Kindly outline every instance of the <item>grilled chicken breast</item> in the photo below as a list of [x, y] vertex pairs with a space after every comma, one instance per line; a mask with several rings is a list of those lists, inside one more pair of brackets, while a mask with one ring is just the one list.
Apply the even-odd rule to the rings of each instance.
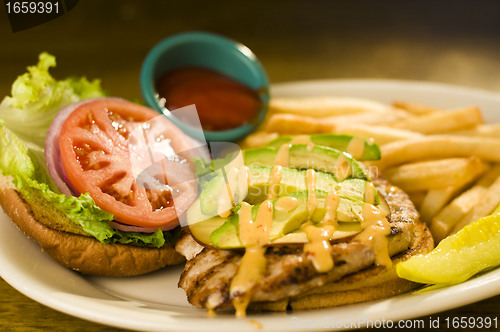
[[[251, 302], [265, 302], [282, 300], [286, 303], [294, 298], [313, 293], [322, 287], [362, 271], [366, 271], [375, 267], [375, 254], [371, 249], [351, 238], [332, 242], [331, 253], [335, 267], [326, 273], [317, 272], [311, 260], [303, 250], [303, 245], [284, 245], [268, 246], [265, 254], [267, 265], [264, 275], [252, 289]], [[196, 307], [214, 310], [231, 306], [230, 285], [238, 270], [244, 252], [237, 250], [223, 250], [193, 245], [194, 239], [185, 230], [177, 246], [177, 251], [190, 253], [178, 285], [186, 292], [188, 301]], [[375, 179], [373, 182], [381, 195], [385, 198], [390, 210], [389, 222], [391, 227], [391, 233], [387, 238], [389, 255], [393, 257], [414, 249], [424, 240], [428, 249], [432, 248], [432, 239], [419, 219], [418, 213], [406, 193], [382, 179]]]

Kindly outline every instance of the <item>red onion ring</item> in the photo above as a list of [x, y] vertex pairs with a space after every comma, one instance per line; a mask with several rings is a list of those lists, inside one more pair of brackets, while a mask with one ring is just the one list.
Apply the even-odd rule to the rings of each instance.
[[79, 102], [71, 104], [61, 109], [54, 119], [47, 133], [45, 143], [45, 158], [49, 174], [60, 191], [67, 196], [75, 196], [75, 191], [67, 180], [66, 172], [61, 162], [59, 143], [59, 136], [63, 123], [74, 110], [88, 101]]
[[[159, 229], [155, 228], [148, 228], [144, 227], [132, 226], [120, 223], [116, 221], [110, 221], [109, 224], [111, 227], [124, 232], [132, 232], [149, 233], [153, 233], [157, 231]], [[166, 231], [168, 227], [167, 228], [166, 226], [162, 228], [162, 231]]]
[[[67, 196], [78, 196], [79, 194], [71, 184], [61, 160], [59, 144], [59, 137], [62, 125], [71, 113], [80, 106], [92, 101], [103, 99], [110, 99], [108, 98], [94, 98], [71, 104], [61, 109], [54, 119], [47, 133], [45, 143], [45, 151], [44, 153], [49, 174], [60, 191]], [[110, 98], [113, 99], [124, 100], [119, 98]]]

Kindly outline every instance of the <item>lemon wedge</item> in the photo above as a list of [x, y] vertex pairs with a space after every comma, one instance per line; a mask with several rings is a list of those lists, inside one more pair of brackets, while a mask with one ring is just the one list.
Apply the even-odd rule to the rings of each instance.
[[436, 248], [428, 254], [415, 256], [406, 261], [397, 264], [396, 270], [399, 277], [416, 282], [427, 284], [436, 284], [431, 288], [439, 288], [445, 286], [461, 283], [481, 271], [500, 265], [500, 213], [496, 213], [482, 218], [466, 226], [457, 233], [442, 240]]

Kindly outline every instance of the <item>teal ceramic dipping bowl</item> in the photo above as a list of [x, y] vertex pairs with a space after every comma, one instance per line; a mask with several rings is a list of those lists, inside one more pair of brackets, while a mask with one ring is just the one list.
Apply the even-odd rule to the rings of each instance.
[[[160, 42], [148, 53], [142, 66], [140, 77], [140, 82], [143, 98], [148, 106], [164, 114], [187, 134], [197, 139], [206, 139], [207, 141], [232, 142], [239, 140], [251, 133], [264, 118], [268, 110], [269, 96], [269, 83], [264, 69], [252, 51], [242, 44], [215, 34], [203, 32], [187, 32], [168, 37]], [[202, 131], [181, 121], [171, 112], [163, 106], [155, 87], [155, 84], [162, 75], [177, 68], [183, 67], [202, 67], [217, 71], [259, 92], [261, 104], [257, 117], [252, 122], [229, 130], [219, 131]]]

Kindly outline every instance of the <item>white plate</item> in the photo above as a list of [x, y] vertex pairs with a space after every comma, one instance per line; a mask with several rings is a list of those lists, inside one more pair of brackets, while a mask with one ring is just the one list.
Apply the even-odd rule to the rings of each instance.
[[[4, 213], [0, 210], [0, 276], [15, 288], [29, 297], [47, 306], [71, 315], [103, 324], [130, 329], [154, 331], [256, 331], [255, 321], [262, 325], [262, 331], [280, 331], [343, 328], [355, 328], [366, 325], [419, 317], [454, 308], [500, 294], [500, 267], [459, 285], [421, 294], [406, 294], [385, 300], [321, 310], [286, 313], [270, 313], [251, 315], [247, 319], [237, 320], [229, 313], [223, 313], [214, 318], [206, 318], [205, 311], [193, 308], [186, 300], [184, 292], [176, 287], [181, 268], [166, 269], [146, 276], [130, 278], [96, 278], [84, 277], [61, 266], [40, 250], [37, 244], [25, 237], [10, 221]], [[488, 121], [500, 121], [500, 94], [459, 87], [414, 82], [369, 80], [338, 80], [303, 82], [276, 85], [273, 89], [273, 95], [290, 95], [301, 96], [326, 94], [364, 97], [387, 102], [397, 99], [450, 108], [474, 104], [482, 109]]]

